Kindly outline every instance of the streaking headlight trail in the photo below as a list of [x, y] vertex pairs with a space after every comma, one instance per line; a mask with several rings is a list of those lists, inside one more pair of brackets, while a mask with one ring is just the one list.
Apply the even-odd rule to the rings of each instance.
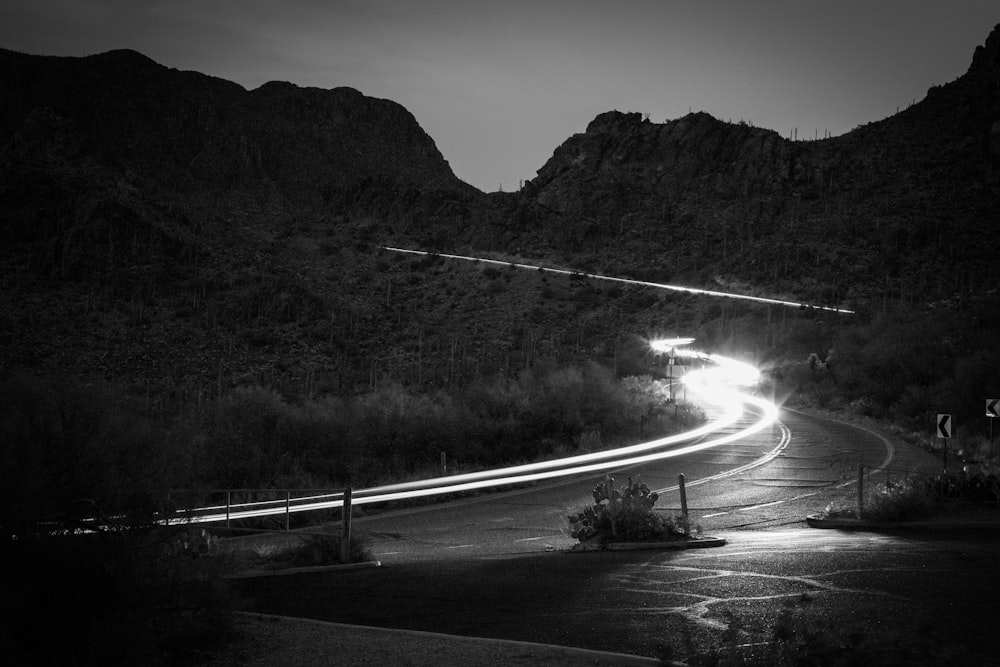
[[744, 300], [768, 304], [799, 308], [807, 308], [844, 314], [853, 314], [854, 311], [829, 306], [815, 305], [798, 302], [690, 287], [615, 277], [536, 265], [453, 254], [437, 253], [385, 246], [376, 246], [388, 251], [426, 256], [431, 255], [449, 259], [461, 260], [526, 269], [541, 270], [551, 273], [589, 278], [675, 291], [698, 295]]
[[[410, 499], [606, 471], [639, 465], [701, 451], [740, 440], [763, 430], [777, 420], [778, 410], [773, 403], [740, 390], [756, 384], [760, 374], [753, 366], [726, 357], [683, 349], [675, 353], [702, 359], [708, 366], [689, 371], [682, 380], [700, 403], [711, 406], [719, 415], [713, 421], [690, 431], [607, 451], [584, 454], [555, 460], [355, 490], [352, 495], [352, 503], [358, 505]], [[229, 506], [219, 505], [188, 510], [185, 516], [173, 519], [168, 523], [210, 522], [343, 507], [343, 493], [329, 493], [297, 498], [234, 504]], [[710, 436], [732, 425], [748, 412], [756, 414], [756, 421], [738, 431], [715, 437]]]

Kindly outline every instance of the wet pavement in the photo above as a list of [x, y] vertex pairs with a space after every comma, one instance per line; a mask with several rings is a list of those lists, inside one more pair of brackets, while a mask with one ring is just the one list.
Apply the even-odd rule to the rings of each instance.
[[685, 661], [721, 646], [744, 647], [773, 640], [776, 632], [812, 638], [813, 644], [849, 643], [895, 651], [912, 664], [996, 664], [995, 633], [1000, 614], [996, 592], [1000, 590], [1000, 540], [994, 535], [885, 535], [799, 528], [788, 530], [746, 531], [724, 534], [729, 543], [721, 548], [662, 552], [549, 553], [402, 563], [366, 571], [308, 574], [240, 582], [239, 590], [253, 611], [366, 625], [547, 643]]

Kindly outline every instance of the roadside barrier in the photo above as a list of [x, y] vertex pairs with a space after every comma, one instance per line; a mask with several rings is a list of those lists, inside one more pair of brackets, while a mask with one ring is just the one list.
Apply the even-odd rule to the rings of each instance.
[[[346, 562], [350, 547], [352, 504], [352, 488], [349, 486], [341, 490], [327, 489], [247, 489], [173, 490], [168, 495], [168, 504], [173, 507], [172, 515], [161, 522], [167, 525], [225, 522], [225, 529], [233, 529], [233, 521], [273, 517], [283, 517], [283, 531], [291, 531], [291, 514], [340, 508], [342, 529], [341, 542], [341, 553]], [[240, 527], [242, 532], [277, 532], [276, 527], [256, 528]]]

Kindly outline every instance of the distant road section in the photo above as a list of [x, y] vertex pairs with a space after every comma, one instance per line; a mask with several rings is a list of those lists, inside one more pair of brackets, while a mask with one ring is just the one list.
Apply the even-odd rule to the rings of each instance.
[[853, 314], [854, 311], [830, 306], [816, 305], [750, 295], [702, 289], [698, 288], [593, 274], [580, 271], [553, 268], [542, 266], [468, 256], [422, 251], [384, 246], [376, 246], [388, 251], [428, 256], [432, 255], [444, 258], [477, 262], [526, 269], [541, 270], [552, 273], [596, 279], [668, 290], [698, 295], [744, 300], [796, 308], [821, 310], [843, 314]]

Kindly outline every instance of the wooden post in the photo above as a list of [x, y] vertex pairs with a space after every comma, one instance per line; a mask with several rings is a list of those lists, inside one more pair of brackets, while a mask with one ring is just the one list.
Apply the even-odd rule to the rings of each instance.
[[226, 528], [230, 528], [230, 517], [231, 495], [231, 491], [227, 490], [226, 495]]
[[352, 488], [349, 486], [344, 489], [344, 494], [342, 512], [342, 530], [341, 553], [341, 562], [347, 564], [350, 560], [351, 517], [351, 508]]
[[857, 515], [860, 520], [862, 515], [864, 504], [864, 464], [858, 464], [857, 497]]
[[289, 532], [290, 526], [290, 491], [286, 491], [286, 500], [285, 507], [286, 511], [285, 518], [285, 530]]
[[678, 477], [680, 498], [681, 502], [682, 526], [685, 535], [689, 535], [689, 523], [687, 502], [684, 475], [679, 473]]
[[612, 535], [617, 537], [617, 509], [614, 497], [614, 480], [609, 473], [605, 481], [605, 492], [608, 498], [611, 519]]

